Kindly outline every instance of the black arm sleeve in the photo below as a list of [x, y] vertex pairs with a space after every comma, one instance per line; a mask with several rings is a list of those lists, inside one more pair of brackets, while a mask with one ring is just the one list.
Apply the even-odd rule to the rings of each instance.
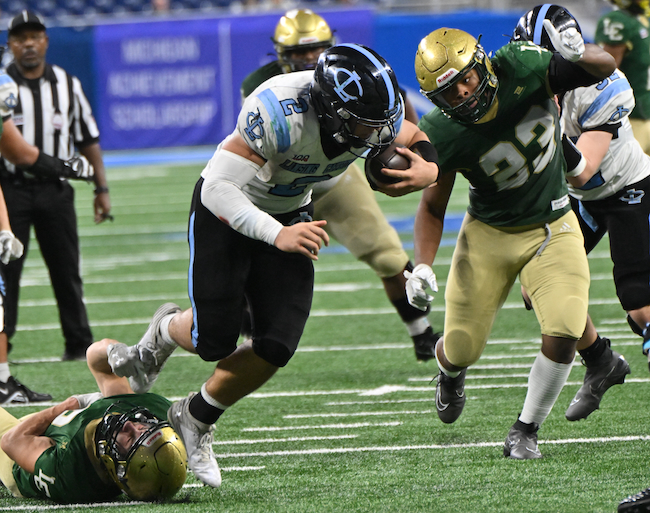
[[588, 86], [601, 81], [601, 79], [589, 73], [577, 64], [567, 61], [558, 54], [554, 54], [549, 64], [548, 74], [550, 88], [556, 95], [576, 88]]
[[72, 169], [62, 160], [45, 154], [41, 151], [39, 151], [39, 155], [35, 163], [28, 167], [22, 167], [21, 169], [41, 178], [57, 178], [61, 177], [66, 178], [73, 176]]

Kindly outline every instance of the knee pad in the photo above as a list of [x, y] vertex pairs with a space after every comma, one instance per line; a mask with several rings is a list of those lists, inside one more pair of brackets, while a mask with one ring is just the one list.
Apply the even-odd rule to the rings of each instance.
[[359, 259], [371, 267], [380, 278], [389, 278], [397, 275], [403, 272], [409, 260], [408, 256], [402, 248], [392, 247], [385, 248], [381, 247], [370, 253], [360, 256]]
[[261, 340], [253, 339], [253, 350], [256, 355], [272, 365], [279, 367], [285, 367], [295, 352], [291, 350], [282, 343], [273, 340], [263, 339]]

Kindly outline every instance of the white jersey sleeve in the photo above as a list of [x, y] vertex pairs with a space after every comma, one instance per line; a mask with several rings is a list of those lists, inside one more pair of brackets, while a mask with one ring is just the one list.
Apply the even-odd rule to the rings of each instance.
[[309, 89], [314, 71], [305, 71], [276, 76], [267, 81], [245, 100], [238, 117], [236, 131], [252, 150], [266, 160], [253, 179], [242, 185], [242, 192], [257, 208], [272, 215], [291, 212], [308, 204], [311, 200], [312, 188], [317, 184], [331, 179], [341, 174], [358, 157], [346, 151], [341, 151], [333, 158], [326, 155], [323, 145], [320, 123], [309, 95]]
[[3, 121], [4, 121], [12, 115], [13, 109], [17, 106], [18, 98], [18, 87], [12, 78], [6, 73], [2, 72], [0, 75], [0, 115]]
[[635, 105], [634, 95], [627, 78], [620, 70], [616, 70], [611, 76], [597, 84], [572, 90], [565, 94], [562, 100], [561, 122], [564, 133], [571, 138], [577, 138], [586, 131], [595, 130], [610, 132], [614, 135], [598, 170], [588, 182], [579, 189], [569, 185], [570, 194], [577, 199], [586, 201], [606, 198], [621, 190], [625, 186], [638, 182], [650, 174], [650, 158], [644, 152], [634, 137], [628, 117]]

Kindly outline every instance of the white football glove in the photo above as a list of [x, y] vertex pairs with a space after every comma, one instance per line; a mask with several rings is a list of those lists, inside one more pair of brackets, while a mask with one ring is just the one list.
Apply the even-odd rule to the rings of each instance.
[[0, 233], [0, 261], [6, 266], [10, 260], [14, 260], [20, 258], [23, 254], [24, 246], [15, 236], [10, 230], [2, 230]]
[[90, 181], [94, 180], [94, 168], [86, 158], [84, 155], [78, 155], [64, 162], [64, 164], [68, 170], [69, 175], [66, 177], [69, 178]]
[[103, 398], [102, 393], [100, 392], [96, 392], [92, 393], [83, 394], [75, 395], [71, 396], [76, 398], [79, 403], [79, 409], [83, 409], [95, 402]]
[[543, 23], [550, 40], [557, 52], [566, 60], [572, 62], [576, 62], [581, 59], [585, 51], [585, 45], [581, 34], [575, 28], [571, 27], [559, 33], [548, 19], [544, 19]]
[[407, 279], [406, 286], [405, 284], [408, 302], [414, 307], [419, 309], [425, 311], [434, 298], [426, 292], [427, 285], [434, 292], [438, 292], [436, 277], [429, 265], [423, 264], [419, 264], [414, 268], [412, 273], [405, 270], [404, 275]]

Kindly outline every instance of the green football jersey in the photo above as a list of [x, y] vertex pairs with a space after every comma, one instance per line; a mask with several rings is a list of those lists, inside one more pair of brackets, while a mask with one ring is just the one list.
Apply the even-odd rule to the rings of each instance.
[[283, 74], [283, 72], [278, 61], [275, 60], [257, 69], [248, 75], [243, 81], [240, 90], [243, 99], [248, 96], [262, 83], [272, 77]]
[[24, 497], [46, 499], [61, 503], [75, 503], [98, 502], [109, 500], [119, 495], [122, 491], [115, 485], [106, 483], [95, 470], [85, 443], [85, 431], [88, 424], [95, 420], [102, 418], [107, 408], [112, 404], [117, 403], [116, 413], [124, 413], [137, 406], [145, 407], [158, 418], [166, 420], [170, 401], [157, 394], [120, 395], [102, 399], [81, 410], [69, 410], [58, 416], [47, 429], [44, 435], [53, 439], [56, 444], [44, 452], [37, 460], [34, 473], [28, 473], [14, 463], [13, 474], [20, 491]]
[[570, 211], [568, 192], [564, 177], [566, 165], [562, 149], [558, 110], [547, 81], [547, 72], [552, 53], [530, 43], [518, 42], [508, 44], [497, 51], [492, 62], [499, 80], [497, 93], [498, 107], [495, 118], [488, 122], [477, 124], [463, 124], [448, 118], [437, 107], [423, 117], [418, 125], [428, 136], [438, 152], [440, 170], [444, 173], [457, 171], [463, 174], [471, 184], [468, 211], [472, 216], [489, 225], [500, 227], [516, 227], [552, 221]]
[[601, 17], [598, 22], [595, 39], [598, 44], [618, 45], [625, 44], [627, 49], [619, 67], [625, 74], [635, 95], [636, 105], [629, 118], [650, 119], [650, 40], [648, 28], [650, 24], [645, 16], [632, 14], [622, 10], [615, 10]]

